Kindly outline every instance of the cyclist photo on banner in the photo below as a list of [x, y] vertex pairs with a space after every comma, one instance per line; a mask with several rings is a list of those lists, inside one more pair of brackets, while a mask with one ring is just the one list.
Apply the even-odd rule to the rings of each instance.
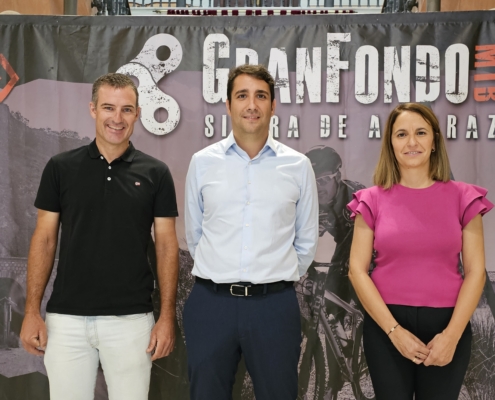
[[350, 213], [346, 206], [352, 199], [353, 194], [366, 187], [360, 183], [344, 179], [341, 172], [342, 160], [340, 156], [333, 148], [326, 146], [315, 146], [305, 154], [310, 160], [317, 180], [319, 211], [319, 244], [317, 253], [306, 277], [301, 282], [303, 335], [302, 356], [300, 364], [299, 399], [315, 399], [336, 400], [340, 391], [347, 391], [357, 399], [372, 399], [374, 396], [362, 350], [361, 341], [363, 317], [360, 304], [348, 278], [350, 249], [353, 235], [354, 224], [350, 217]]

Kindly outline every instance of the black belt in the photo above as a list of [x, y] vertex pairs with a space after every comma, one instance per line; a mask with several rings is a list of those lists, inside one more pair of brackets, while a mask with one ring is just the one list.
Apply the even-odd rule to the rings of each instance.
[[228, 293], [234, 296], [239, 296], [243, 297], [259, 295], [265, 295], [268, 293], [272, 293], [277, 292], [289, 287], [293, 287], [294, 282], [290, 281], [281, 281], [263, 284], [253, 284], [245, 282], [231, 283], [224, 283], [218, 284], [210, 280], [197, 277], [196, 276], [195, 281], [200, 284], [210, 286], [217, 292]]

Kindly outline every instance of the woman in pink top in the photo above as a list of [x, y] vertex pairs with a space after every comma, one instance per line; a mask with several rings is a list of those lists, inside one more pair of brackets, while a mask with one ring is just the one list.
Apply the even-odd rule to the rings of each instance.
[[[355, 217], [354, 234], [350, 257], [349, 277], [367, 313], [364, 324], [364, 348], [377, 400], [453, 400], [458, 398], [470, 357], [471, 335], [469, 320], [477, 305], [485, 282], [485, 268], [482, 215], [494, 207], [485, 197], [487, 191], [480, 187], [450, 180], [450, 165], [437, 119], [430, 109], [420, 104], [408, 103], [398, 105], [389, 116], [384, 134], [380, 157], [374, 176], [374, 187], [357, 192], [348, 207]], [[370, 277], [368, 271], [373, 251], [375, 251], [375, 267]], [[463, 278], [459, 269], [460, 254], [462, 254]]]

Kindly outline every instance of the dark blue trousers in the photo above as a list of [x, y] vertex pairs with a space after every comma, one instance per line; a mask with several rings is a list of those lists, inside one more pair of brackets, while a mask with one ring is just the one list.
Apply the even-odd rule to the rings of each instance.
[[232, 393], [237, 367], [242, 354], [244, 355], [246, 367], [253, 381], [255, 395], [257, 400], [293, 400], [297, 398], [298, 362], [300, 354], [301, 336], [300, 311], [294, 288], [290, 287], [278, 292], [249, 297], [236, 297], [226, 293], [215, 292], [213, 286], [196, 283], [184, 307], [183, 318], [186, 340], [191, 400], [232, 400]]
[[[385, 332], [380, 328], [370, 316], [366, 314], [363, 329], [363, 338], [364, 350], [377, 400], [442, 400], [457, 400], [470, 359], [471, 345], [471, 328], [469, 323], [458, 343], [452, 362], [443, 367], [418, 365], [401, 355]], [[453, 308], [437, 308], [394, 305], [388, 305], [389, 310], [401, 326], [408, 330], [426, 344], [432, 340], [435, 335], [442, 332], [447, 326], [453, 314]]]

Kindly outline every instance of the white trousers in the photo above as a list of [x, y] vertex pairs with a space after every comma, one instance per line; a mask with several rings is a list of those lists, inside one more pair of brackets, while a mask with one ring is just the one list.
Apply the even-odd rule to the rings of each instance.
[[120, 316], [101, 316], [89, 317], [47, 313], [46, 318], [48, 341], [44, 361], [48, 374], [51, 400], [93, 400], [99, 360], [104, 372], [110, 400], [148, 400], [151, 366], [151, 355], [145, 352], [149, 344], [151, 331], [154, 325], [153, 313], [151, 313]]

